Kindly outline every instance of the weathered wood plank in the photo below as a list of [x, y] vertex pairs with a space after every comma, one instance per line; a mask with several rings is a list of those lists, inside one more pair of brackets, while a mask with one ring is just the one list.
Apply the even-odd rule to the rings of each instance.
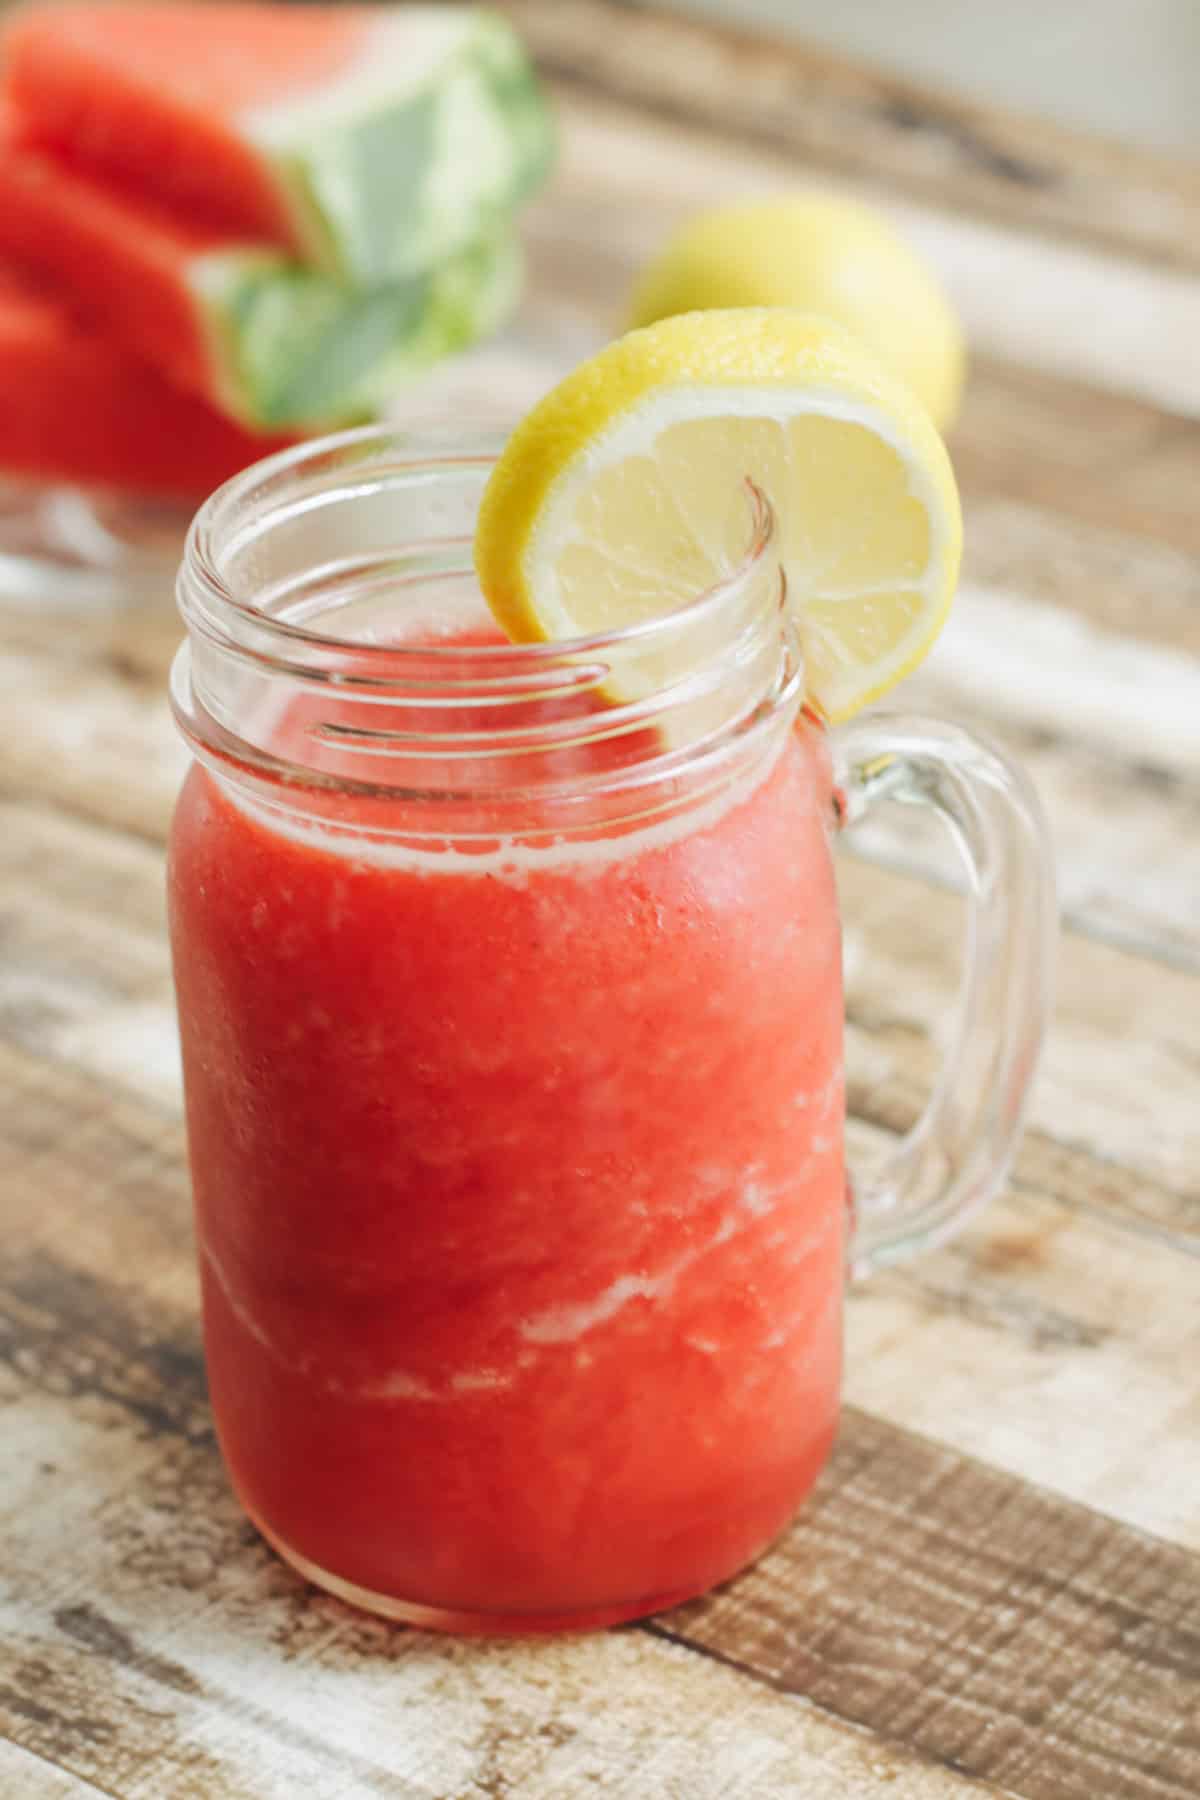
[[[0, 1017], [10, 1041], [144, 1084], [172, 1096], [177, 1086], [161, 883], [161, 854], [157, 849], [28, 803], [0, 807], [0, 891], [9, 951], [0, 992]], [[1075, 1182], [1076, 1192], [1097, 1181], [1096, 1156], [1110, 1160], [1128, 1179], [1102, 1183], [1112, 1202], [1148, 1222], [1176, 1228], [1195, 1211], [1200, 1138], [1189, 1100], [1200, 1052], [1195, 980], [1185, 967], [1149, 964], [1108, 944], [1071, 934], [1063, 940], [1060, 1003], [1031, 1120], [1054, 1173], [1037, 1178], [1049, 1193], [1063, 1178], [1065, 1153], [1091, 1156], [1090, 1175]], [[849, 1001], [874, 1058], [876, 1090], [899, 1079], [901, 1098], [879, 1122], [899, 1127], [907, 1121], [894, 1110], [915, 1105], [913, 1084], [927, 1083], [932, 1055], [926, 1041], [952, 989], [958, 912], [956, 899], [912, 878], [843, 860]], [[1120, 1056], [1122, 1105], [1112, 1104], [1113, 1061]], [[1106, 842], [1120, 855], [1122, 813]], [[1186, 812], [1174, 820], [1186, 840]], [[1159, 835], [1168, 843], [1169, 814]], [[1185, 873], [1194, 865], [1181, 848]]]
[[[1011, 1185], [1018, 1191], [1086, 1213], [1200, 1257], [1200, 1188], [1186, 1163], [1186, 1150], [1178, 1162], [1183, 1175], [1177, 1186], [1121, 1161], [1133, 1137], [1113, 1138], [1113, 1154], [1098, 1153], [1087, 1145], [1086, 1123], [1079, 1121], [1059, 1069], [1047, 1067], [1040, 1077], [1032, 1105], [1033, 1118], [1024, 1132], [1011, 1172]], [[938, 977], [939, 1002], [932, 986], [914, 985], [900, 1006], [886, 1004], [891, 978], [884, 957], [863, 946], [867, 971], [856, 974], [849, 983], [847, 1032], [848, 1100], [851, 1121], [894, 1137], [915, 1125], [939, 1070], [949, 1006], [950, 976]], [[1057, 1112], [1040, 1099], [1040, 1085], [1058, 1083], [1061, 1104]], [[857, 916], [851, 923], [854, 944], [861, 943]], [[1073, 1142], [1072, 1130], [1079, 1129], [1084, 1141]]]
[[[1085, 523], [1056, 507], [1055, 481], [1043, 482], [1038, 500], [1022, 499], [974, 480], [965, 495], [964, 584], [968, 592], [982, 590], [1014, 595], [1073, 612], [1103, 631], [1192, 657], [1200, 657], [1200, 554], [1153, 536], [1116, 529], [1110, 517]], [[1103, 498], [1116, 498], [1112, 490], [1119, 485], [1102, 473], [1092, 484]], [[1196, 480], [1200, 483], [1200, 432], [1192, 438]], [[973, 437], [982, 443], [984, 435], [973, 404], [970, 413]]]
[[10, 1741], [0, 1739], [0, 1795], [9, 1796], [13, 1800], [88, 1800], [94, 1796], [105, 1796], [104, 1790], [33, 1754]]
[[[878, 201], [938, 269], [963, 318], [973, 354], [965, 410], [952, 441], [966, 493], [1005, 494], [1051, 506], [1100, 529], [1118, 528], [1200, 554], [1195, 492], [1200, 452], [1200, 357], [1193, 323], [1200, 306], [1200, 283], [1157, 279], [1145, 271], [1080, 255], [896, 202], [895, 197], [859, 183], [854, 190]], [[564, 110], [564, 157], [560, 177], [528, 216], [533, 276], [517, 334], [535, 371], [540, 358], [547, 376], [623, 326], [634, 274], [683, 216], [715, 203], [796, 181], [795, 167], [735, 143], [716, 143], [708, 132], [658, 128], [637, 113], [571, 97]]]
[[[161, 849], [109, 829], [29, 805], [0, 803], [0, 1037], [45, 1054], [178, 1105], [180, 1071], [165, 930], [165, 903]], [[6, 1151], [0, 1140], [0, 1169]]]
[[[1042, 794], [1056, 839], [1063, 906], [1072, 927], [1200, 968], [1200, 830], [1194, 775], [1200, 768], [1200, 655], [1093, 624], [1073, 607], [1048, 606], [1026, 592], [968, 582], [941, 645], [898, 698], [902, 704], [967, 720], [1007, 745], [1026, 766]], [[161, 841], [186, 760], [162, 695], [143, 662], [133, 674], [94, 662], [63, 663], [45, 643], [39, 650], [0, 649], [0, 676], [10, 727], [0, 748], [0, 796], [35, 799]], [[873, 828], [851, 840], [855, 853], [906, 858], [910, 866], [937, 871], [939, 856], [906, 822], [903, 839]], [[1177, 603], [1163, 610], [1161, 636], [1191, 631], [1185, 588], [1179, 587]], [[1116, 611], [1116, 584], [1097, 588], [1096, 610]], [[991, 539], [998, 562], [1005, 551]]]
[[[1187, 1467], [1200, 1453], [1200, 1424], [1179, 1392], [1177, 1372], [1195, 1361], [1194, 1270], [1169, 1247], [1200, 1246], [1197, 1125], [1191, 1101], [1200, 1042], [1193, 978], [1072, 938], [1066, 942], [1061, 1005], [1010, 1198], [959, 1244], [867, 1288], [852, 1308], [851, 1394], [871, 1407], [1186, 1542], [1200, 1541]], [[27, 809], [7, 815], [0, 843], [26, 846], [17, 860], [39, 901], [37, 929], [11, 939], [26, 1011], [2, 1008], [9, 1040], [72, 1068], [97, 1072], [111, 1091], [150, 1095], [176, 1110], [178, 1077], [160, 913], [159, 856], [151, 847]], [[951, 989], [956, 901], [916, 882], [847, 864], [842, 873], [848, 928], [851, 1102], [857, 1118], [890, 1132], [907, 1128], [920, 1108], [936, 1064], [936, 1019]], [[13, 1155], [32, 1137], [43, 1153], [35, 1181], [5, 1180], [11, 1219], [35, 1225], [51, 1186], [62, 1209], [104, 1196], [68, 1224], [79, 1256], [103, 1259], [117, 1249], [130, 1266], [146, 1267], [150, 1252], [124, 1236], [110, 1171], [128, 1160], [120, 1119], [71, 1100], [75, 1122], [68, 1140], [54, 1124], [57, 1073], [38, 1064], [7, 1068], [3, 1082], [12, 1100], [0, 1133]], [[154, 1195], [168, 1168], [178, 1196], [184, 1192], [178, 1132], [140, 1146], [139, 1208], [163, 1216]], [[88, 945], [88, 960], [65, 1005], [56, 984], [58, 967]], [[111, 948], [91, 915], [88, 893], [110, 895]], [[1178, 1468], [1178, 1479], [1147, 1484], [1143, 1469], [1153, 1456]], [[179, 1269], [185, 1232], [155, 1252]], [[982, 1367], [989, 1369], [988, 1407], [974, 1404]], [[899, 1361], [883, 1351], [897, 1341], [907, 1347]]]
[[424, 1800], [480, 1800], [509, 1793], [542, 1800], [591, 1791], [710, 1800], [959, 1800], [992, 1792], [899, 1747], [886, 1745], [727, 1669], [634, 1632], [543, 1644], [458, 1644], [375, 1624], [308, 1590], [267, 1551], [241, 1517], [222, 1476], [208, 1420], [194, 1321], [166, 1302], [154, 1272], [123, 1286], [82, 1273], [37, 1250], [12, 1260], [2, 1283], [0, 1377], [10, 1452], [0, 1469], [0, 1515], [11, 1572], [0, 1607], [0, 1730], [125, 1800], [294, 1800], [300, 1793], [345, 1800], [384, 1795]]
[[[1101, 343], [1071, 328], [1074, 320], [1108, 304], [1105, 279], [1075, 292], [1060, 338], [1048, 329], [1036, 293], [1029, 302], [1038, 319], [1013, 338], [1017, 316], [1011, 309], [989, 324], [976, 299], [984, 281], [967, 269], [954, 296], [967, 328], [971, 357], [963, 410], [949, 440], [964, 498], [1009, 498], [1042, 508], [1101, 533], [1118, 532], [1200, 557], [1200, 530], [1195, 499], [1200, 447], [1200, 374], [1176, 345], [1200, 309], [1200, 282], [1183, 300], [1180, 319], [1147, 296], [1133, 297], [1126, 343]], [[601, 195], [577, 191], [564, 179], [563, 194], [542, 201], [530, 215], [531, 284], [507, 363], [499, 353], [465, 364], [463, 400], [478, 406], [494, 391], [500, 410], [513, 412], [624, 326], [636, 269], [662, 244], [674, 220], [713, 201], [699, 190], [690, 206], [646, 200], [638, 240], [618, 248], [608, 234], [592, 239], [575, 219], [628, 215], [628, 186], [615, 183]], [[923, 221], [896, 216], [914, 242], [930, 237], [927, 252], [937, 267], [936, 233], [922, 230]], [[770, 177], [745, 175], [734, 192], [762, 192]], [[1143, 353], [1147, 341], [1157, 345], [1162, 365], [1149, 369]], [[989, 288], [1007, 298], [1008, 278], [999, 270]], [[633, 154], [645, 162], [647, 149], [635, 124]], [[609, 165], [613, 156], [607, 143], [596, 152], [600, 169]], [[653, 168], [643, 174], [649, 194], [661, 178]], [[1045, 278], [1054, 287], [1062, 277], [1052, 269]], [[1037, 350], [1032, 367], [1021, 359]]]
[[[1108, 627], [1127, 614], [1117, 574], [1072, 589], [1073, 601], [1090, 593], [1089, 616], [1076, 605], [1046, 605], [1043, 594], [1061, 594], [1062, 566], [1049, 565], [1044, 585], [1021, 574], [1022, 541], [1015, 530], [1006, 547], [998, 530], [980, 534], [983, 566], [1013, 572], [1014, 584], [965, 582], [948, 629], [928, 664], [898, 696], [903, 703], [966, 718], [1002, 737], [1027, 764], [1042, 792], [1058, 837], [1065, 906], [1071, 918], [1086, 927], [1153, 942], [1157, 932], [1179, 949], [1196, 940], [1197, 843], [1193, 778], [1200, 766], [1200, 657], [1191, 646], [1200, 612], [1189, 604], [1194, 566], [1177, 558], [1175, 592], [1148, 567], [1130, 592], [1161, 597], [1152, 639]], [[0, 783], [11, 793], [46, 793], [63, 806], [94, 811], [148, 836], [162, 835], [185, 759], [146, 663], [133, 675], [84, 663], [66, 670], [48, 649], [28, 655], [14, 649], [0, 655], [0, 677], [20, 726], [0, 753]], [[50, 712], [57, 693], [80, 711], [69, 728]], [[1131, 880], [1130, 851], [1137, 842], [1138, 881]], [[99, 767], [108, 777], [95, 788], [89, 772]], [[1120, 544], [1111, 552], [1119, 569]]]
[[[0, 1030], [9, 1042], [107, 1075], [176, 1103], [178, 1075], [173, 1049], [160, 848], [26, 802], [0, 806], [0, 903], [9, 949], [0, 976]], [[1121, 1217], [1183, 1231], [1199, 1202], [1200, 1124], [1190, 1103], [1200, 1056], [1198, 980], [1186, 967], [1148, 960], [1101, 940], [1070, 933], [1062, 939], [1058, 1007], [1031, 1113], [1029, 1180], [1044, 1192], [1096, 1193]], [[929, 1081], [954, 987], [961, 906], [955, 895], [906, 873], [846, 857], [840, 872], [846, 930], [847, 997], [854, 1032], [856, 1101], [870, 1119], [890, 1129], [904, 1129]], [[1080, 1156], [1087, 1174], [1069, 1174]]]
[[1181, 1376], [1198, 1352], [1195, 1264], [1156, 1238], [1136, 1236], [1020, 1181], [952, 1245], [856, 1288], [848, 1310], [846, 1398], [856, 1405], [1084, 1505], [1184, 1546], [1200, 1551], [1195, 1469], [1200, 1458], [1200, 1410]]
[[137, 836], [161, 840], [188, 760], [182, 742], [173, 728], [164, 692], [130, 683], [99, 664], [61, 660], [49, 653], [33, 659], [0, 651], [0, 702], [13, 727], [0, 758], [0, 793], [19, 799], [29, 796], [45, 797], [85, 819], [93, 817]]
[[1142, 399], [1175, 414], [1200, 413], [1200, 359], [1193, 324], [1200, 298], [1197, 274], [1154, 268], [1115, 254], [911, 202], [898, 193], [886, 159], [873, 163], [850, 184], [830, 172], [839, 166], [821, 158], [799, 162], [712, 130], [712, 120], [723, 117], [726, 95], [713, 91], [710, 120], [702, 125], [663, 124], [634, 109], [568, 90], [562, 99], [563, 155], [558, 179], [528, 215], [526, 229], [535, 250], [533, 292], [559, 321], [593, 331], [621, 329], [633, 276], [684, 214], [730, 200], [803, 183], [845, 188], [879, 205], [938, 271], [963, 321], [974, 352]]
[[1173, 549], [1193, 559], [1200, 555], [1200, 534], [1195, 497], [1200, 457], [1200, 421], [1100, 387], [989, 358], [974, 359], [962, 416], [950, 439], [954, 463], [968, 506], [975, 500], [1004, 498], [1043, 508], [1100, 536], [1113, 532]]
[[[1047, 1138], [1133, 1172], [1195, 1206], [1200, 1168], [1200, 1119], [1193, 1104], [1196, 1068], [1200, 1066], [1200, 985], [1194, 975], [1070, 932], [1061, 937], [1057, 1004], [1030, 1110], [1030, 1124]], [[924, 1036], [935, 1047], [946, 1042], [956, 965], [961, 907], [952, 895], [910, 878], [846, 858], [838, 869], [847, 934], [847, 1001], [850, 1014], [870, 1040], [871, 1061], [860, 1077], [880, 1090], [921, 1066], [913, 1039]]]
[[884, 168], [895, 185], [944, 205], [1192, 268], [1200, 265], [1200, 176], [1182, 160], [1111, 143], [1042, 120], [1008, 115], [999, 108], [930, 90], [830, 52], [724, 22], [687, 20], [606, 0], [504, 0], [545, 69], [585, 90], [613, 96], [646, 113], [702, 127], [711, 142], [724, 134], [743, 142], [763, 144], [802, 162], [869, 176]]
[[[36, 1140], [7, 1180], [21, 1226], [0, 1285], [0, 1392], [8, 1420], [0, 1508], [11, 1571], [0, 1657], [0, 1717], [16, 1740], [127, 1796], [291, 1794], [305, 1781], [324, 1794], [568, 1794], [596, 1768], [616, 1791], [719, 1795], [958, 1795], [941, 1762], [1033, 1800], [1187, 1796], [1200, 1752], [1192, 1711], [1200, 1698], [1200, 1641], [1184, 1615], [1200, 1591], [1200, 1560], [854, 1410], [819, 1494], [775, 1551], [714, 1601], [666, 1620], [663, 1628], [896, 1743], [917, 1743], [928, 1762], [859, 1738], [705, 1664], [666, 1660], [633, 1633], [567, 1645], [479, 1650], [387, 1631], [307, 1592], [257, 1542], [224, 1487], [208, 1422], [186, 1242], [186, 1201], [166, 1147], [177, 1126], [155, 1107], [129, 1101], [110, 1119], [99, 1083], [42, 1072], [43, 1102], [56, 1091], [64, 1119], [91, 1121], [92, 1147], [74, 1130], [52, 1151]], [[28, 1118], [35, 1079], [12, 1078], [24, 1059], [5, 1056], [2, 1108]], [[1171, 1724], [1154, 1786], [1136, 1764], [1165, 1716]], [[1088, 1700], [1098, 1761], [1088, 1765], [1070, 1710]], [[1048, 1756], [1027, 1769], [1019, 1758], [1039, 1736], [1038, 1707], [1050, 1728]], [[923, 1383], [930, 1365], [905, 1353], [913, 1383]], [[98, 1211], [110, 1237], [85, 1229]], [[1080, 1787], [1083, 1769], [1111, 1782]], [[43, 1204], [51, 1177], [59, 1204]]]
[[[1200, 1459], [1200, 1413], [1179, 1390], [1179, 1373], [1200, 1355], [1194, 1262], [1180, 1250], [1200, 1249], [1200, 1198], [1192, 1058], [1200, 1062], [1200, 1018], [1194, 977], [1073, 937], [1065, 942], [1061, 1004], [1011, 1193], [954, 1246], [868, 1286], [851, 1305], [850, 1395], [870, 1408], [1185, 1543], [1200, 1544], [1188, 1461]], [[17, 861], [40, 895], [39, 933], [15, 938], [16, 961], [36, 994], [76, 943], [90, 942], [94, 976], [65, 1010], [48, 1006], [5, 1036], [12, 1047], [0, 1060], [0, 1144], [9, 1148], [0, 1165], [13, 1230], [45, 1233], [45, 1192], [53, 1190], [64, 1237], [55, 1252], [80, 1268], [171, 1272], [181, 1304], [192, 1293], [179, 1127], [177, 1082], [156, 849], [26, 807], [0, 840], [27, 846]], [[911, 1124], [929, 1088], [938, 1056], [939, 1020], [953, 985], [957, 900], [914, 880], [849, 863], [842, 871], [847, 933], [850, 1095], [856, 1123], [890, 1134]], [[89, 919], [88, 890], [116, 893], [126, 884], [110, 955]], [[125, 959], [158, 990], [157, 1000], [128, 995]], [[1147, 1483], [1143, 1471], [1155, 1457], [1178, 1471], [1178, 1479]], [[978, 1405], [980, 1369], [988, 1369], [987, 1406]], [[138, 1124], [149, 1099], [153, 1131]]]
[[1126, 1529], [862, 1414], [849, 1418], [827, 1480], [785, 1539], [754, 1569], [716, 1593], [663, 1618], [656, 1628], [678, 1642], [707, 1647], [838, 1714], [914, 1744], [940, 1759], [1031, 1800], [1187, 1800], [1200, 1786], [1200, 1559]]
[[[515, 9], [565, 80], [565, 173], [531, 218], [536, 285], [510, 338], [440, 372], [411, 404], [435, 410], [517, 409], [617, 324], [633, 267], [690, 207], [796, 176], [795, 150], [882, 200], [940, 268], [965, 313], [977, 355], [957, 449], [968, 509], [968, 572], [959, 624], [906, 698], [990, 724], [1034, 766], [1061, 842], [1071, 933], [1055, 1031], [1010, 1192], [958, 1242], [852, 1296], [847, 1432], [816, 1503], [759, 1570], [665, 1625], [688, 1649], [636, 1632], [546, 1647], [446, 1645], [369, 1624], [305, 1590], [256, 1542], [223, 1485], [204, 1401], [161, 903], [161, 838], [183, 760], [161, 693], [177, 629], [168, 599], [105, 613], [6, 613], [0, 681], [9, 729], [0, 748], [0, 1245], [1, 1538], [0, 1792], [159, 1800], [396, 1794], [439, 1800], [604, 1792], [695, 1800], [966, 1800], [974, 1793], [1046, 1800], [1183, 1800], [1200, 1782], [1199, 1406], [1184, 1382], [1200, 1351], [1193, 1254], [1200, 1246], [1200, 1131], [1192, 1104], [1200, 1055], [1200, 835], [1195, 788], [1200, 710], [1200, 438], [1197, 345], [1200, 185], [1174, 171], [923, 96], [803, 51], [777, 68], [722, 28], [669, 26], [601, 0]], [[934, 1072], [958, 903], [921, 880], [845, 863], [855, 1149], [866, 1151], [912, 1121]], [[863, 847], [936, 873], [943, 859], [909, 831], [900, 850], [879, 830]], [[645, 88], [693, 124], [669, 127], [612, 100]], [[699, 128], [706, 108], [756, 148]], [[1000, 658], [1018, 629], [1025, 663]]]
[[[1200, 973], [1195, 896], [1200, 889], [1200, 843], [1195, 836], [1200, 805], [1192, 784], [1154, 769], [1116, 765], [1102, 752], [1048, 740], [1038, 722], [1000, 724], [984, 706], [957, 706], [930, 672], [914, 681], [911, 698], [924, 711], [965, 718], [1015, 755], [1035, 781], [1050, 820], [1056, 853], [1061, 909], [1071, 933], [1090, 937]], [[846, 855], [936, 879], [959, 880], [958, 867], [943, 836], [924, 820], [890, 821], [886, 814], [857, 828], [845, 843]]]
[[[1187, 1099], [1197, 1056], [1194, 989], [1185, 976], [1200, 950], [1194, 901], [1200, 879], [1197, 803], [1190, 787], [1109, 768], [1103, 758], [1029, 740], [1023, 746], [1058, 827], [1064, 896], [1074, 919], [1104, 938], [1159, 945], [1179, 968], [1156, 971], [1073, 934], [1064, 941], [1063, 997], [1033, 1122], [1061, 1140], [1061, 1120], [1078, 1119], [1070, 1134], [1077, 1145], [1095, 1130], [1095, 1147], [1171, 1191], [1193, 1194], [1198, 1149]], [[23, 1040], [50, 1048], [74, 1030], [82, 1058], [92, 1019], [97, 1057], [113, 1042], [127, 1041], [131, 1061], [146, 1055], [168, 1084], [174, 1079], [171, 1035], [154, 1009], [168, 994], [157, 855], [37, 808], [9, 810], [0, 853], [14, 886], [7, 904], [12, 950], [5, 1002]], [[925, 942], [926, 994], [944, 993], [956, 917], [951, 899], [861, 873], [847, 859], [848, 917], [867, 975], [917, 1007], [913, 972], [917, 942]], [[0, 787], [36, 787], [70, 803], [84, 774], [71, 755], [60, 784], [50, 743], [34, 754], [43, 708], [27, 700], [15, 702], [14, 728], [0, 749]], [[145, 770], [161, 769], [171, 755], [171, 726], [159, 713], [142, 741], [131, 740], [116, 789], [102, 795], [101, 809], [123, 814], [129, 796], [148, 835], [162, 831], [172, 797], [166, 781], [140, 786]], [[1120, 1034], [1125, 1106], [1112, 1106], [1112, 1033]], [[914, 838], [907, 814], [902, 855], [921, 866], [938, 855]], [[6, 746], [17, 741], [30, 778], [12, 777]], [[892, 838], [882, 829], [865, 846], [876, 856], [892, 855]], [[122, 712], [118, 689], [107, 703], [112, 716]], [[37, 691], [28, 674], [13, 694]], [[134, 919], [148, 928], [126, 941]]]

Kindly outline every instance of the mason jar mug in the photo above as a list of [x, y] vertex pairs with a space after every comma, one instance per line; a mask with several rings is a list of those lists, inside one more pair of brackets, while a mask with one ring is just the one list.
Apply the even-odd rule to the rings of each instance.
[[[173, 706], [195, 758], [173, 822], [169, 891], [209, 1379], [220, 1442], [237, 1495], [261, 1531], [305, 1577], [387, 1617], [459, 1631], [570, 1629], [636, 1617], [707, 1589], [755, 1557], [780, 1533], [816, 1479], [837, 1430], [845, 1277], [937, 1241], [996, 1188], [1013, 1147], [1045, 1017], [1053, 885], [1037, 806], [1018, 772], [960, 729], [881, 715], [830, 736], [809, 712], [765, 502], [747, 488], [745, 554], [719, 586], [650, 624], [581, 641], [515, 647], [491, 623], [470, 569], [475, 511], [499, 442], [450, 426], [411, 433], [360, 431], [273, 458], [221, 489], [195, 520], [178, 588], [188, 636], [173, 671]], [[831, 837], [881, 795], [933, 808], [947, 820], [966, 860], [974, 924], [954, 1048], [925, 1117], [849, 1207], [844, 1158], [843, 1000]]]

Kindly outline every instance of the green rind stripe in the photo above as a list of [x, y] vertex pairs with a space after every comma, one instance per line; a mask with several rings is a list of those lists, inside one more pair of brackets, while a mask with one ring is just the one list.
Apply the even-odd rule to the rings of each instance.
[[[488, 234], [542, 181], [552, 161], [555, 138], [550, 109], [518, 36], [503, 19], [482, 11], [463, 14], [464, 26], [416, 87], [397, 78], [397, 92], [380, 91], [378, 70], [356, 98], [356, 83], [347, 82], [343, 106], [334, 109], [326, 95], [319, 114], [309, 115], [303, 106], [259, 125], [260, 146], [275, 170], [311, 261], [351, 282], [374, 286], [420, 273]], [[398, 48], [403, 16], [387, 27]]]
[[508, 235], [469, 247], [430, 272], [370, 289], [355, 289], [267, 255], [232, 253], [198, 259], [192, 270], [192, 288], [209, 344], [218, 404], [253, 430], [326, 428], [368, 417], [382, 407], [394, 389], [444, 356], [497, 328], [516, 300], [520, 284], [520, 254]]

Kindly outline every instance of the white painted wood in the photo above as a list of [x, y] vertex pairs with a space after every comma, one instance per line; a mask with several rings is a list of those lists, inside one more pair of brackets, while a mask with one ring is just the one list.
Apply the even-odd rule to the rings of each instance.
[[1200, 1465], [1200, 1406], [1187, 1375], [1200, 1356], [1200, 1264], [1161, 1243], [1131, 1235], [1108, 1221], [1072, 1214], [1055, 1200], [1014, 1191], [950, 1247], [856, 1289], [848, 1309], [846, 1397], [872, 1412], [1176, 1543], [1200, 1549], [1200, 1496], [1187, 1471]]
[[[0, 1687], [15, 1665], [36, 1661], [53, 1670], [40, 1695], [44, 1707], [64, 1710], [63, 1733], [87, 1707], [112, 1723], [111, 1742], [89, 1742], [83, 1732], [71, 1754], [104, 1791], [125, 1800], [376, 1800], [483, 1800], [501, 1793], [550, 1800], [600, 1793], [640, 1800], [647, 1795], [709, 1800], [963, 1800], [983, 1790], [704, 1658], [639, 1632], [612, 1633], [540, 1643], [458, 1643], [373, 1623], [304, 1588], [264, 1547], [251, 1548], [208, 1441], [190, 1449], [136, 1436], [115, 1408], [81, 1406], [32, 1393], [11, 1405], [0, 1479], [0, 1516], [11, 1578], [0, 1602]], [[77, 1784], [44, 1789], [48, 1800], [90, 1792]]]
[[7, 1800], [91, 1800], [95, 1796], [104, 1794], [104, 1790], [29, 1752], [7, 1739], [0, 1738], [0, 1795]]
[[949, 621], [916, 682], [905, 685], [903, 699], [929, 692], [952, 715], [964, 720], [980, 715], [1090, 747], [1119, 763], [1159, 769], [1190, 779], [1200, 774], [1200, 657], [1099, 627], [1076, 612], [1000, 588], [965, 582], [960, 588]]
[[[1056, 1005], [1031, 1103], [1029, 1123], [1053, 1142], [1084, 1147], [1092, 1156], [1148, 1178], [1200, 1205], [1200, 1110], [1195, 1104], [1200, 1056], [1200, 985], [1194, 975], [1071, 932], [1060, 937]], [[847, 995], [851, 1018], [861, 1018], [872, 1061], [864, 1076], [881, 1088], [891, 1081], [921, 1083], [933, 1072], [931, 1055], [920, 1051], [921, 1034], [944, 1040], [956, 978], [962, 904], [946, 891], [846, 859], [839, 872], [847, 944]], [[901, 1032], [888, 1032], [890, 1022], [900, 1022]]]

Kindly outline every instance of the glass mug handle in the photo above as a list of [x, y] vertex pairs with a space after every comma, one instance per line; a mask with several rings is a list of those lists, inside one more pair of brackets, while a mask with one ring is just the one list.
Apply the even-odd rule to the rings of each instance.
[[923, 1114], [877, 1173], [855, 1185], [856, 1224], [849, 1258], [852, 1277], [867, 1274], [945, 1240], [994, 1195], [1004, 1179], [1016, 1145], [1051, 1006], [1057, 912], [1051, 843], [1041, 807], [1027, 777], [1007, 758], [960, 727], [917, 717], [883, 714], [840, 729], [833, 735], [840, 826], [851, 827], [881, 801], [929, 807], [943, 819], [961, 854], [967, 876], [968, 910], [965, 967], [953, 1033], [931, 1098]]

